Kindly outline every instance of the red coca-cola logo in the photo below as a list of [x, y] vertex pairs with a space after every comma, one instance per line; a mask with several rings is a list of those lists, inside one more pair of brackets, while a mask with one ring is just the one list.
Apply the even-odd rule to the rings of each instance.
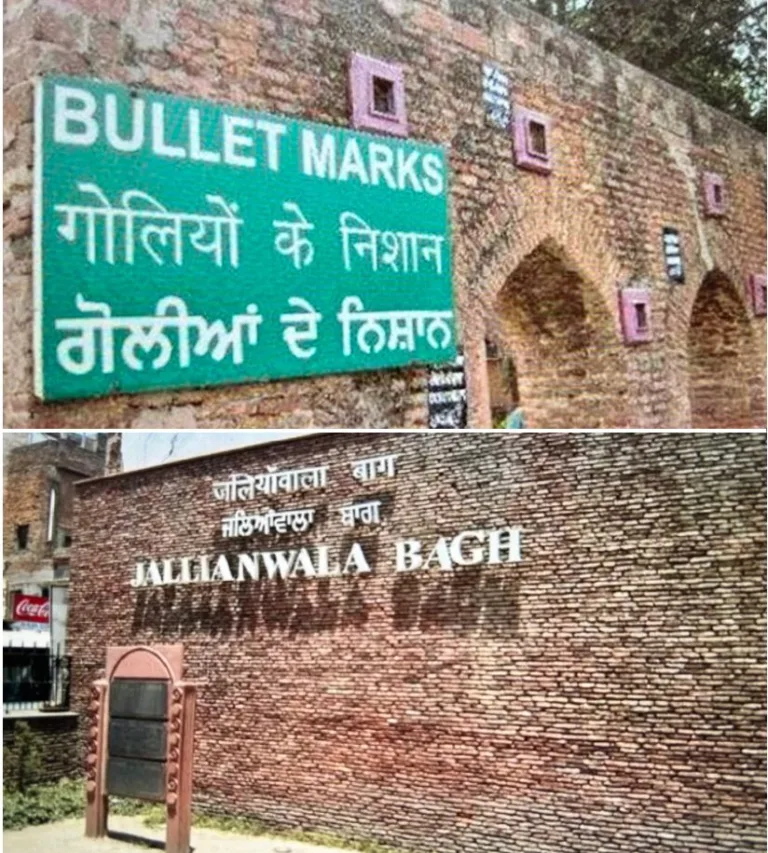
[[49, 599], [41, 597], [28, 595], [17, 595], [14, 600], [13, 617], [14, 621], [19, 621], [43, 623], [48, 623], [50, 620], [50, 603]]

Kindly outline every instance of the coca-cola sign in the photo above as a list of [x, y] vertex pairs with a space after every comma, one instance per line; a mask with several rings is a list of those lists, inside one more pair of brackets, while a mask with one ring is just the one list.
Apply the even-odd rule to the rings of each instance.
[[13, 614], [13, 621], [31, 622], [40, 623], [49, 623], [50, 619], [50, 599], [37, 596], [17, 594], [14, 599]]

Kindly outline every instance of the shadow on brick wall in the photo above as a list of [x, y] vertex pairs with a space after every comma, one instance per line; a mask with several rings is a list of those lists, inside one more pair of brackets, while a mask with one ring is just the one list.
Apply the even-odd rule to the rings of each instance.
[[383, 608], [397, 631], [453, 629], [505, 636], [516, 636], [519, 625], [519, 584], [515, 578], [470, 570], [453, 573], [408, 575], [395, 577], [390, 592], [383, 591], [369, 576], [351, 577], [342, 580], [300, 580], [199, 586], [172, 586], [138, 591], [133, 617], [132, 633], [152, 632], [154, 642], [197, 634], [220, 638], [253, 634], [258, 630], [285, 633], [289, 636], [367, 627], [373, 606], [378, 612]]
[[202, 590], [189, 587], [169, 587], [139, 591], [133, 616], [133, 632], [150, 631], [164, 639], [202, 633], [218, 638], [251, 634], [261, 630], [285, 632], [291, 636], [365, 625], [369, 618], [368, 608], [362, 591], [364, 580], [350, 578], [344, 585], [343, 594], [338, 588], [332, 589], [330, 580], [309, 581], [305, 580], [231, 584]]
[[453, 628], [462, 632], [477, 631], [492, 635], [515, 636], [519, 628], [519, 582], [516, 578], [469, 569], [448, 574], [407, 574], [396, 577], [392, 590], [393, 628], [402, 631], [417, 629], [423, 631], [440, 628]]

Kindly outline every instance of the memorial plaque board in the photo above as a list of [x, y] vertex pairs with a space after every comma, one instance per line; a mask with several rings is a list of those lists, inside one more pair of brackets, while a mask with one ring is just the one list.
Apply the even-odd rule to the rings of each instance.
[[167, 719], [168, 709], [168, 682], [155, 680], [119, 679], [114, 679], [111, 685], [110, 694], [110, 717], [123, 717], [131, 719], [146, 719], [163, 720]]
[[88, 838], [104, 838], [108, 833], [107, 825], [111, 795], [164, 804], [166, 853], [190, 853], [192, 774], [196, 686], [183, 680], [183, 645], [175, 644], [154, 646], [112, 646], [107, 648], [106, 677], [93, 682], [88, 704], [88, 750], [86, 758], [86, 808], [85, 833]]
[[114, 718], [109, 721], [109, 756], [160, 761], [164, 760], [167, 752], [167, 725], [164, 721], [144, 720], [135, 720]]
[[168, 704], [168, 682], [162, 680], [115, 679], [111, 682], [109, 706], [110, 717], [108, 742], [107, 793], [141, 799], [162, 801], [165, 795]]
[[163, 801], [165, 797], [166, 771], [166, 762], [122, 758], [109, 758], [107, 772], [107, 794], [153, 801]]

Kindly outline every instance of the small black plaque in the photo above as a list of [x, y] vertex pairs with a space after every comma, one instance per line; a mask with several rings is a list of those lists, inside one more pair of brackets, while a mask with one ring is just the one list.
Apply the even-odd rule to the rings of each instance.
[[670, 227], [663, 227], [663, 246], [666, 268], [669, 279], [682, 284], [685, 280], [682, 252], [681, 238], [678, 230]]
[[161, 760], [165, 759], [167, 747], [167, 725], [164, 721], [146, 720], [136, 720], [116, 718], [110, 720], [109, 730], [108, 753], [110, 757], [116, 756], [130, 758]]
[[436, 366], [430, 372], [428, 382], [428, 412], [430, 429], [467, 429], [467, 395], [463, 356], [460, 352], [454, 362]]
[[109, 702], [110, 717], [122, 717], [133, 719], [167, 720], [168, 682], [156, 680], [115, 679], [111, 682]]
[[153, 801], [162, 801], [165, 797], [166, 767], [165, 762], [149, 761], [125, 758], [109, 758], [107, 772], [107, 794]]

